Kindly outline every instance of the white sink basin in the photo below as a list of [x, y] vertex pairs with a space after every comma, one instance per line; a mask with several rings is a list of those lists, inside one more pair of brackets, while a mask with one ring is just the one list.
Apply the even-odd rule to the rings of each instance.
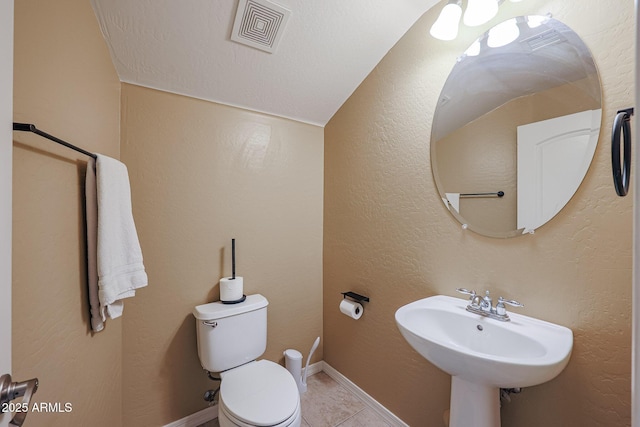
[[[434, 296], [410, 303], [398, 309], [395, 316], [400, 332], [413, 348], [430, 362], [452, 376], [451, 427], [458, 425], [499, 426], [499, 388], [510, 388], [532, 386], [551, 380], [563, 370], [569, 361], [573, 343], [573, 333], [568, 328], [515, 313], [509, 311], [510, 322], [503, 322], [466, 311], [468, 300], [446, 296]], [[457, 401], [471, 399], [484, 401], [484, 406], [489, 405], [489, 415], [476, 412], [467, 414], [468, 408], [455, 408]], [[482, 397], [482, 391], [489, 394]]]

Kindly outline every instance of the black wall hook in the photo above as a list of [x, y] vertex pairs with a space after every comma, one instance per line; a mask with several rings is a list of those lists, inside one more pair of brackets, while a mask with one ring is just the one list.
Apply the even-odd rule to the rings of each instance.
[[[617, 194], [622, 197], [627, 196], [631, 174], [631, 141], [632, 143], [630, 120], [634, 113], [634, 108], [629, 108], [618, 111], [613, 123], [611, 151], [612, 159], [612, 166], [614, 185]], [[621, 151], [620, 147], [623, 143], [624, 156], [621, 164]]]

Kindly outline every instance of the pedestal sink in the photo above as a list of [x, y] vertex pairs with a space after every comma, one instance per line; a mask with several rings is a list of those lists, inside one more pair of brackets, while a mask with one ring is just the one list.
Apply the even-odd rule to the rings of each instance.
[[466, 311], [468, 300], [440, 295], [419, 300], [403, 306], [396, 311], [395, 318], [402, 335], [415, 350], [433, 364], [452, 376], [450, 419], [450, 427], [500, 427], [500, 388], [511, 388], [533, 386], [553, 379], [564, 369], [569, 360], [573, 343], [573, 332], [565, 327], [515, 313], [509, 312], [510, 321], [503, 322]]

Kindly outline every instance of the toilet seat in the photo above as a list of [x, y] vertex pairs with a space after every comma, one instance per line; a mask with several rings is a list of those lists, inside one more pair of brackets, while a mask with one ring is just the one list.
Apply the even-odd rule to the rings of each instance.
[[[223, 401], [221, 400], [219, 404], [218, 420], [221, 427], [256, 427], [256, 424], [249, 424], [238, 419], [230, 414]], [[300, 427], [301, 423], [301, 409], [299, 405], [293, 415], [286, 420], [275, 425], [269, 426], [270, 427]], [[266, 427], [265, 425], [260, 427]]]
[[294, 379], [288, 371], [278, 364], [266, 360], [256, 361], [225, 372], [221, 381], [219, 408], [236, 426], [258, 426], [262, 427], [273, 426], [285, 426], [292, 425], [296, 419], [300, 417], [300, 398], [298, 389]]

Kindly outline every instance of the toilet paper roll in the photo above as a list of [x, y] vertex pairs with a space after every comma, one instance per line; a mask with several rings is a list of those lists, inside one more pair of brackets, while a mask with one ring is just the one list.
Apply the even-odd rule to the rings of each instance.
[[362, 315], [363, 311], [363, 307], [360, 303], [346, 299], [343, 299], [340, 304], [340, 311], [344, 314], [356, 320], [358, 320]]
[[243, 296], [243, 278], [237, 275], [234, 280], [232, 277], [225, 277], [220, 280], [220, 297], [221, 301], [229, 302], [241, 300]]

